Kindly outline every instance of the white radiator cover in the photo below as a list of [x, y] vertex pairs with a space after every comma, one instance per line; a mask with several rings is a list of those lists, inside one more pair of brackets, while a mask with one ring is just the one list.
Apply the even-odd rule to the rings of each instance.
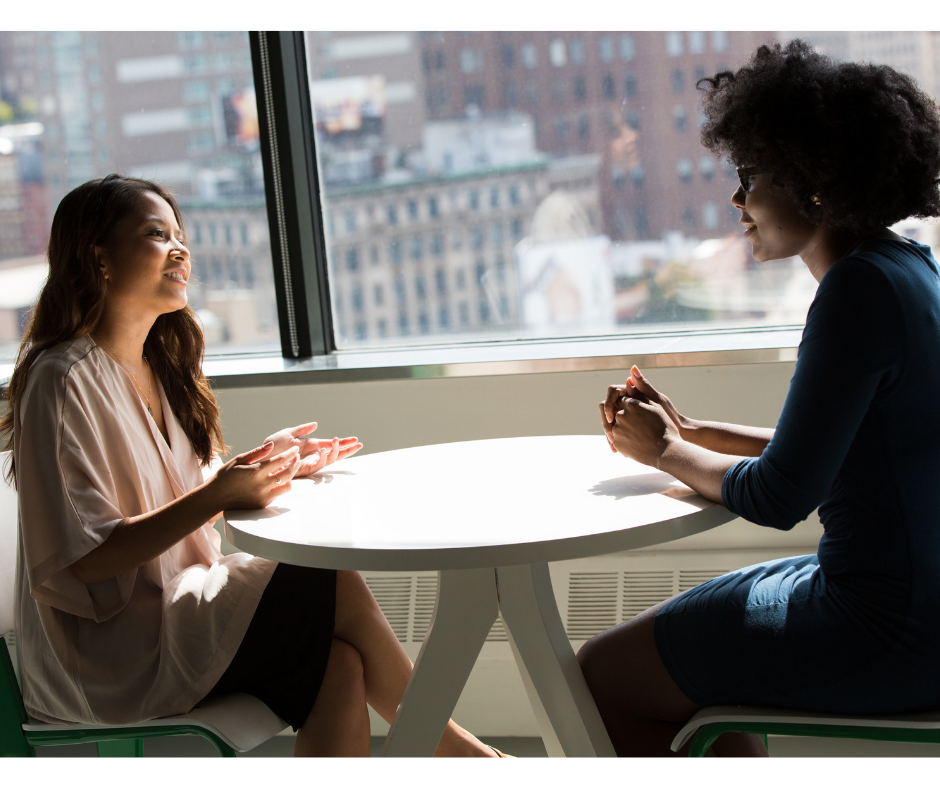
[[[759, 549], [635, 552], [555, 563], [549, 566], [561, 616], [575, 652], [591, 636], [630, 618], [660, 601], [728, 571], [765, 560], [797, 554], [793, 549]], [[501, 619], [496, 620], [452, 716], [458, 724], [480, 736], [539, 736], [537, 724], [515, 664]], [[412, 661], [416, 658], [432, 616], [437, 584], [436, 572], [398, 573], [362, 572]], [[370, 709], [373, 736], [386, 734], [389, 725]]]

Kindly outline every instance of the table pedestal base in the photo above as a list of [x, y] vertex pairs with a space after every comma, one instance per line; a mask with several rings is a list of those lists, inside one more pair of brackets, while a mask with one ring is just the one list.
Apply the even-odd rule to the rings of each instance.
[[414, 668], [382, 749], [382, 756], [416, 757], [433, 755], [488, 634], [498, 614], [495, 571], [491, 569], [447, 570], [440, 572], [437, 600], [430, 627], [415, 662]]
[[615, 756], [613, 748], [574, 655], [558, 611], [547, 564], [486, 569], [441, 571], [437, 600], [432, 622], [382, 750], [382, 756], [432, 756], [496, 617], [501, 612], [509, 637], [510, 644], [549, 755], [574, 757]]

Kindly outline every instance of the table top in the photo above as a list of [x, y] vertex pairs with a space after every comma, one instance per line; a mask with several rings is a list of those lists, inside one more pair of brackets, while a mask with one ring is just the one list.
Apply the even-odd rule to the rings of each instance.
[[727, 509], [700, 496], [669, 475], [610, 452], [605, 436], [582, 435], [496, 439], [433, 445], [352, 457], [308, 478], [293, 480], [292, 489], [265, 509], [225, 511], [225, 537], [240, 550], [288, 563], [328, 568], [391, 571], [415, 571], [506, 566], [582, 558], [657, 544], [707, 530], [735, 518]]

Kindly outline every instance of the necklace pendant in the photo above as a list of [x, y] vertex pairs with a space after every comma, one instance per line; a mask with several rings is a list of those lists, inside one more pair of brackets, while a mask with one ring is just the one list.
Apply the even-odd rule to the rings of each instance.
[[153, 412], [151, 407], [148, 404], [147, 409], [148, 411], [151, 416], [153, 416]]

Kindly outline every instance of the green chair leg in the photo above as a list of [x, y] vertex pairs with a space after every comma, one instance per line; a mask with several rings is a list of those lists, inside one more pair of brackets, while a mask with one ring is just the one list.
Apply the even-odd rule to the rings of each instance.
[[144, 741], [140, 738], [133, 739], [124, 739], [104, 741], [100, 741], [96, 743], [98, 757], [143, 757], [143, 749]]

